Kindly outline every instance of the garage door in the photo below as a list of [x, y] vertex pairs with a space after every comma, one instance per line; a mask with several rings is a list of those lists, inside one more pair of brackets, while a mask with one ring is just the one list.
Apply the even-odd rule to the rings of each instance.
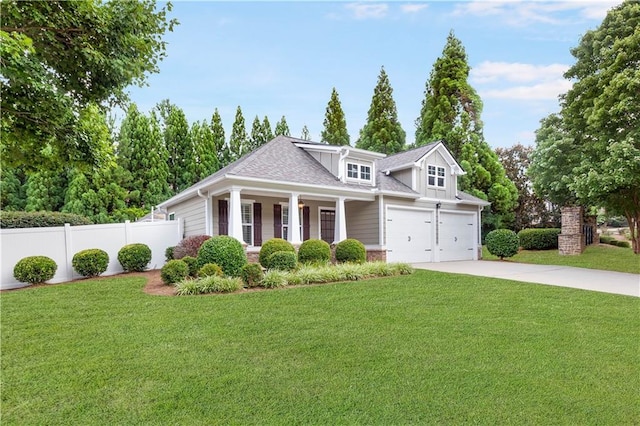
[[387, 262], [405, 262], [409, 263], [426, 262], [432, 262], [433, 230], [434, 224], [432, 220], [434, 213], [430, 211], [389, 208], [387, 211], [386, 234], [387, 248]]
[[475, 253], [475, 228], [476, 214], [467, 214], [440, 212], [440, 239], [439, 243], [440, 247], [440, 261], [469, 260], [473, 260]]

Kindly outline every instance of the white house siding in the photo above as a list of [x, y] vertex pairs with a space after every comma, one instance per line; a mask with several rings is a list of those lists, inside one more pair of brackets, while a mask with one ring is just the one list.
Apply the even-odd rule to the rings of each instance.
[[325, 152], [316, 152], [312, 151], [308, 153], [324, 167], [328, 170], [335, 176], [339, 176], [339, 155]]
[[[429, 198], [441, 199], [443, 200], [455, 198], [456, 176], [451, 174], [451, 168], [439, 151], [436, 151], [424, 158], [422, 166], [418, 174], [417, 191]], [[433, 165], [443, 167], [445, 168], [445, 188], [441, 189], [430, 186], [427, 185], [427, 165]]]
[[205, 221], [205, 199], [196, 196], [169, 207], [167, 209], [169, 213], [175, 213], [175, 217], [183, 219], [184, 223], [184, 236], [201, 235], [206, 234]]
[[378, 229], [379, 217], [379, 207], [377, 202], [350, 201], [345, 203], [346, 218], [347, 224], [347, 234], [348, 238], [354, 238], [366, 245], [375, 245], [379, 244], [379, 233]]
[[404, 169], [406, 170], [402, 170], [395, 172], [392, 173], [392, 176], [399, 181], [405, 185], [410, 188], [412, 188], [412, 183], [413, 173], [412, 169]]

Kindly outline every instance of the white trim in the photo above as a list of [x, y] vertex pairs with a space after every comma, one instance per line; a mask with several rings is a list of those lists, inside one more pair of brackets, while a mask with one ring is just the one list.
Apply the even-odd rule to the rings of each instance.
[[[375, 162], [364, 162], [361, 160], [356, 160], [352, 158], [345, 158], [344, 170], [345, 182], [365, 183], [375, 187], [375, 175], [376, 171], [375, 166]], [[357, 177], [349, 177], [349, 165], [357, 166]], [[363, 172], [362, 168], [369, 168], [369, 179], [362, 178]]]
[[379, 234], [378, 236], [380, 245], [386, 244], [385, 231], [386, 231], [385, 218], [386, 220], [384, 205], [383, 195], [378, 196], [378, 203], [379, 225]]
[[[288, 220], [285, 225], [284, 218], [284, 206], [289, 210], [289, 202], [278, 202], [282, 208], [280, 213], [281, 231], [282, 238], [284, 238], [285, 230], [285, 226], [287, 229], [287, 234], [289, 227]], [[298, 207], [299, 220], [300, 224], [299, 229], [300, 227], [300, 239], [303, 240], [304, 224], [303, 207]]]
[[[255, 222], [253, 206], [256, 202], [252, 200], [241, 200], [241, 218], [242, 234], [243, 238], [239, 241], [246, 243], [249, 246], [254, 246], [254, 232]], [[250, 223], [245, 223], [242, 216], [242, 206], [249, 206], [249, 211], [251, 219]], [[244, 241], [244, 226], [251, 226], [250, 238], [250, 242]]]
[[[446, 189], [446, 171], [445, 167], [436, 164], [428, 163], [426, 165], [426, 181], [427, 187], [434, 188]], [[434, 184], [431, 184], [429, 181], [430, 176], [434, 178]], [[431, 175], [429, 168], [434, 168], [435, 174]], [[439, 179], [442, 179], [442, 185], [439, 184]], [[442, 176], [438, 173], [442, 171], [443, 175]]]
[[[318, 210], [317, 231], [318, 239], [322, 239], [321, 218], [321, 212], [322, 210], [333, 211], [335, 214], [335, 205], [331, 207], [319, 206], [318, 207], [317, 212]], [[335, 229], [335, 219], [334, 221], [334, 231]]]
[[[417, 212], [432, 213], [431, 218], [431, 234], [432, 236], [430, 254], [431, 259], [430, 262], [435, 262], [439, 261], [438, 253], [439, 253], [438, 247], [436, 243], [437, 239], [437, 226], [439, 217], [437, 208], [423, 207], [410, 206], [391, 204], [387, 204], [385, 212], [385, 222], [389, 217], [389, 209], [411, 211]], [[388, 228], [385, 224], [385, 247], [388, 251]], [[429, 260], [425, 260], [425, 262], [429, 262]]]

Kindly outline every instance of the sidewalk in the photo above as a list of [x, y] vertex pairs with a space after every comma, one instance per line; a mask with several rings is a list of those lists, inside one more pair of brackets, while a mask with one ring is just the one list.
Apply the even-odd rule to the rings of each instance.
[[559, 286], [610, 293], [640, 297], [640, 275], [634, 274], [563, 266], [527, 264], [504, 261], [480, 261], [461, 261], [412, 264], [414, 268], [436, 271], [499, 278], [525, 282]]

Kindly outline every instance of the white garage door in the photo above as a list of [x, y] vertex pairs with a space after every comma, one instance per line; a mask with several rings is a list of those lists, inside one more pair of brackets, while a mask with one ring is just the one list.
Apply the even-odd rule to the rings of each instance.
[[432, 262], [433, 230], [433, 212], [430, 211], [389, 208], [387, 211], [386, 234], [387, 250], [387, 262], [405, 262], [409, 263], [428, 262]]
[[475, 225], [476, 217], [474, 213], [469, 214], [440, 212], [440, 261], [469, 260], [473, 260], [475, 252]]

